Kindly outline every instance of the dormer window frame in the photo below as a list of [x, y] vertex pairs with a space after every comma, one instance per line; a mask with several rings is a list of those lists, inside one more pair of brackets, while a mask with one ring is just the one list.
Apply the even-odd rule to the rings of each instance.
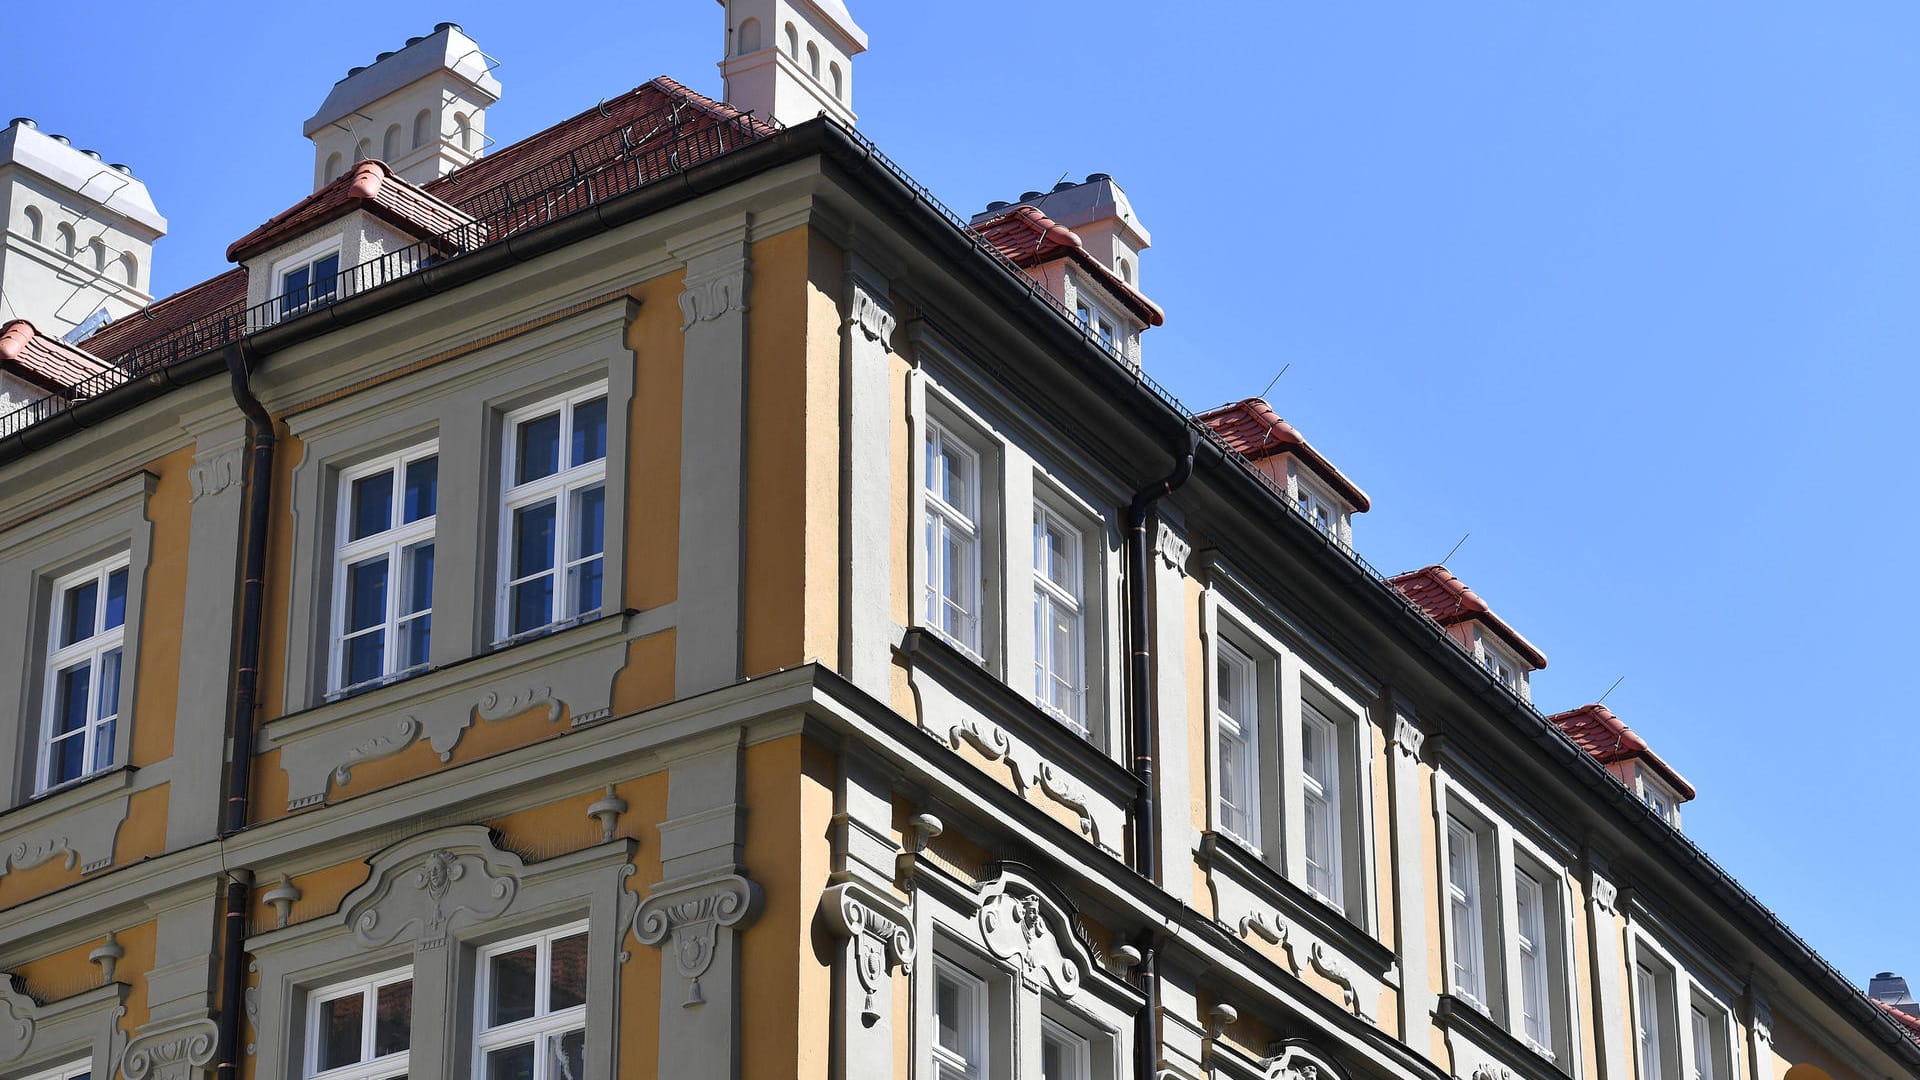
[[[1313, 477], [1308, 469], [1296, 462], [1293, 471], [1293, 492], [1296, 509], [1320, 532], [1336, 542], [1345, 543], [1344, 523], [1349, 511], [1343, 502], [1332, 495], [1330, 489]], [[1319, 517], [1323, 512], [1325, 516], [1324, 525]]]
[[[274, 305], [270, 321], [277, 322], [303, 314], [323, 302], [332, 302], [342, 296], [344, 238], [337, 233], [314, 242], [289, 255], [273, 260], [270, 277], [274, 290], [267, 300]], [[312, 270], [329, 258], [334, 260], [332, 289], [323, 297], [315, 296]], [[288, 299], [295, 288], [287, 283], [290, 276], [304, 271], [307, 283], [297, 287], [307, 290], [306, 296], [296, 301]]]
[[[1498, 682], [1512, 690], [1526, 700], [1530, 701], [1530, 669], [1520, 661], [1514, 650], [1496, 640], [1497, 635], [1484, 626], [1476, 626], [1476, 642], [1475, 659]], [[1510, 679], [1504, 672], [1511, 672]]]
[[1634, 790], [1636, 796], [1676, 830], [1681, 827], [1680, 808], [1681, 800], [1674, 788], [1656, 775], [1642, 763], [1635, 763], [1634, 770], [1635, 779]]
[[1068, 299], [1073, 307], [1075, 320], [1089, 339], [1098, 343], [1115, 357], [1133, 362], [1136, 339], [1142, 328], [1135, 320], [1115, 313], [1121, 309], [1116, 298], [1082, 272], [1069, 270], [1067, 274]]

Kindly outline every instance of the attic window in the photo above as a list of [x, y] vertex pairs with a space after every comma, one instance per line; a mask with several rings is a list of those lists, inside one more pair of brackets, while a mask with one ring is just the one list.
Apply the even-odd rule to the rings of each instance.
[[278, 318], [287, 318], [302, 313], [314, 305], [331, 302], [337, 297], [340, 256], [337, 247], [329, 246], [303, 252], [276, 266], [276, 278], [280, 286]]
[[1525, 698], [1529, 696], [1525, 670], [1514, 656], [1495, 643], [1490, 636], [1483, 632], [1478, 635], [1479, 657], [1482, 666], [1502, 685]]
[[1339, 527], [1339, 511], [1327, 495], [1304, 482], [1296, 480], [1297, 490], [1296, 500], [1300, 511], [1317, 530], [1330, 537], [1338, 539]]
[[1679, 798], [1673, 789], [1643, 767], [1635, 766], [1637, 793], [1643, 802], [1655, 811], [1661, 818], [1677, 828], [1679, 827]]
[[1109, 352], [1116, 352], [1119, 335], [1115, 321], [1103, 311], [1084, 300], [1079, 300], [1076, 306], [1076, 314], [1081, 327], [1091, 336], [1096, 337]]

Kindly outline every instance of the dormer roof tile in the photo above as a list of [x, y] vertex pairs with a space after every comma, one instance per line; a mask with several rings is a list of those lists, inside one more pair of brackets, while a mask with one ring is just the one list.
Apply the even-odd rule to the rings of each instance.
[[15, 319], [0, 325], [0, 368], [52, 393], [63, 392], [90, 377], [113, 369], [111, 365], [68, 343], [39, 333], [32, 323], [24, 319]]
[[1060, 225], [1031, 205], [1019, 204], [998, 215], [976, 223], [970, 227], [1020, 267], [1029, 268], [1066, 257], [1098, 279], [1105, 288], [1119, 298], [1138, 317], [1150, 327], [1164, 324], [1164, 312], [1086, 250], [1080, 236]]
[[1547, 667], [1546, 656], [1493, 612], [1488, 604], [1443, 566], [1433, 565], [1388, 579], [1387, 583], [1423, 609], [1428, 615], [1443, 626], [1451, 626], [1464, 622], [1477, 620], [1491, 629], [1520, 654], [1520, 659], [1536, 670]]
[[434, 237], [473, 223], [473, 217], [399, 177], [382, 161], [367, 159], [232, 244], [227, 252], [229, 260], [240, 262], [356, 210], [366, 210], [419, 239]]
[[1294, 453], [1303, 459], [1358, 512], [1370, 510], [1370, 498], [1307, 442], [1297, 429], [1279, 416], [1263, 398], [1253, 397], [1202, 413], [1196, 418], [1210, 427], [1233, 449], [1253, 462], [1282, 453]]
[[1648, 743], [1601, 703], [1595, 703], [1554, 715], [1549, 719], [1587, 753], [1603, 764], [1634, 760], [1646, 762], [1685, 802], [1694, 799], [1698, 793], [1681, 775], [1650, 749]]

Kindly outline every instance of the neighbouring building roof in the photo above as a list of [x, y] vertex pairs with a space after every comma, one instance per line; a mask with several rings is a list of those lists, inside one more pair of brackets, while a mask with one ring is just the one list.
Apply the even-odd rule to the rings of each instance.
[[1880, 1008], [1902, 1028], [1908, 1036], [1916, 1042], [1920, 1044], [1920, 1018], [1909, 1014], [1889, 1003], [1875, 1000], [1874, 1004]]
[[[678, 131], [681, 166], [726, 152], [739, 144], [739, 138], [758, 139], [774, 135], [773, 127], [662, 76], [490, 154], [417, 190], [489, 225], [489, 241], [506, 234], [493, 220], [514, 198], [525, 198], [556, 187], [583, 169], [601, 167], [614, 158], [637, 158], [664, 131]], [[247, 298], [245, 269], [235, 269], [154, 303], [141, 314], [117, 320], [84, 342], [93, 354], [116, 360]], [[600, 197], [623, 184], [633, 188], [654, 177], [637, 168], [608, 170], [597, 176]], [[698, 138], [705, 129], [716, 132], [711, 139]]]
[[1518, 651], [1522, 660], [1537, 670], [1547, 666], [1546, 656], [1493, 612], [1488, 604], [1443, 566], [1434, 565], [1387, 579], [1389, 584], [1419, 606], [1438, 623], [1449, 627], [1476, 619], [1496, 632], [1508, 645]]
[[1595, 703], [1554, 715], [1548, 718], [1592, 757], [1604, 764], [1633, 760], [1642, 761], [1662, 777], [1684, 801], [1695, 799], [1697, 792], [1681, 775], [1650, 749], [1646, 741], [1602, 704]]
[[1065, 257], [1098, 279], [1105, 288], [1126, 304], [1135, 315], [1152, 327], [1164, 324], [1164, 312], [1086, 250], [1078, 234], [1057, 223], [1033, 206], [1020, 204], [999, 215], [976, 223], [970, 227], [1020, 267], [1029, 268]]
[[1279, 416], [1263, 398], [1254, 397], [1203, 412], [1196, 418], [1222, 437], [1229, 447], [1252, 461], [1284, 453], [1293, 453], [1302, 458], [1357, 511], [1364, 512], [1371, 508], [1368, 496], [1307, 442], [1297, 429]]
[[0, 326], [0, 368], [49, 392], [60, 392], [90, 377], [113, 369], [111, 365], [72, 345], [40, 333], [27, 319], [14, 319]]
[[432, 238], [474, 223], [475, 218], [394, 174], [386, 162], [367, 159], [229, 246], [227, 254], [231, 261], [240, 262], [359, 209], [386, 221], [417, 239]]

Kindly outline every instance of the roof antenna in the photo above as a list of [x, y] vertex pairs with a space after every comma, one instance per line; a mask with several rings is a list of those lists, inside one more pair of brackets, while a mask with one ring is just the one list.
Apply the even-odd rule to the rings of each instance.
[[1263, 390], [1260, 396], [1263, 400], [1266, 395], [1291, 366], [1290, 361], [1284, 365]]
[[1595, 703], [1597, 705], [1603, 704], [1606, 699], [1613, 691], [1624, 679], [1624, 674], [1614, 681], [1614, 683], [1600, 697]]
[[1464, 544], [1471, 535], [1470, 530], [1451, 548], [1447, 554], [1437, 565], [1444, 566], [1451, 558]]

